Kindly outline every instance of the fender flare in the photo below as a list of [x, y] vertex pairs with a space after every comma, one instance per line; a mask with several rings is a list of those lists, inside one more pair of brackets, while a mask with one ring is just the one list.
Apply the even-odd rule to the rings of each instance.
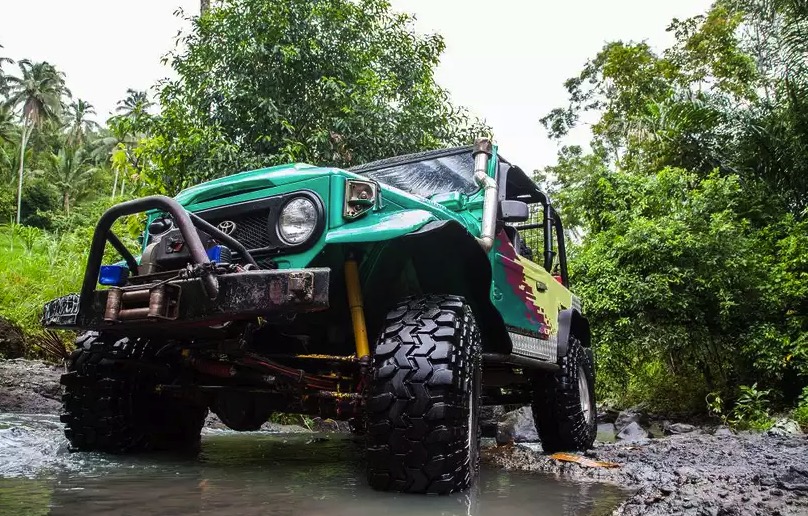
[[510, 352], [510, 341], [503, 318], [490, 300], [490, 288], [493, 275], [488, 255], [469, 231], [455, 220], [435, 220], [427, 223], [422, 227], [402, 238], [402, 242], [417, 256], [413, 246], [419, 246], [427, 239], [436, 239], [442, 243], [441, 250], [462, 262], [461, 270], [465, 273], [467, 283], [470, 287], [472, 297], [471, 301], [475, 308], [475, 316], [483, 335], [483, 346], [485, 351]]
[[571, 308], [560, 311], [558, 320], [559, 328], [557, 337], [558, 341], [558, 358], [566, 356], [569, 348], [569, 338], [571, 334], [574, 334], [580, 339], [583, 346], [589, 348], [591, 347], [591, 334], [589, 321], [576, 309]]

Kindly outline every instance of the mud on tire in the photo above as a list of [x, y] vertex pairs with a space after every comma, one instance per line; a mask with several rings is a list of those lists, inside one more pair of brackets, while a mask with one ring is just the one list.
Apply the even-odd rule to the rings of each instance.
[[470, 308], [461, 297], [432, 295], [405, 300], [389, 313], [375, 348], [367, 404], [367, 446], [368, 480], [373, 489], [417, 493], [448, 493], [468, 488], [477, 476], [479, 456], [479, 431], [478, 416], [481, 391], [480, 352], [480, 335]]
[[[570, 336], [568, 354], [560, 360], [561, 370], [557, 373], [537, 373], [533, 378], [533, 397], [532, 410], [536, 426], [544, 451], [548, 453], [563, 451], [582, 451], [591, 448], [594, 442], [597, 430], [594, 386], [595, 382], [594, 360], [592, 350], [584, 347], [575, 336]], [[581, 389], [585, 384], [586, 390], [582, 398]], [[587, 405], [590, 409], [586, 412], [582, 405]]]
[[62, 421], [65, 425], [65, 434], [73, 450], [94, 450], [117, 453], [147, 450], [188, 449], [198, 445], [202, 428], [208, 408], [169, 396], [162, 396], [154, 392], [155, 386], [172, 376], [168, 364], [160, 364], [154, 357], [156, 344], [144, 339], [133, 339], [105, 336], [90, 331], [77, 338], [77, 349], [71, 357], [67, 372], [60, 380], [64, 387]]

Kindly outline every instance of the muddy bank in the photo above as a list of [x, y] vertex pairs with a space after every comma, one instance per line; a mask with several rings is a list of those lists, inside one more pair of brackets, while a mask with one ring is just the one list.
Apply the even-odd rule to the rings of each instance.
[[772, 436], [764, 434], [728, 435], [686, 434], [631, 443], [599, 444], [585, 456], [595, 460], [617, 463], [621, 467], [612, 469], [584, 467], [576, 463], [560, 462], [542, 454], [540, 445], [521, 445], [488, 448], [483, 455], [487, 462], [511, 470], [537, 471], [554, 474], [566, 479], [605, 481], [636, 490], [634, 494], [614, 512], [621, 515], [745, 515], [754, 514], [769, 515], [808, 514], [808, 440], [805, 436], [795, 437]]
[[[40, 361], [21, 359], [0, 360], [0, 413], [23, 414], [36, 414], [59, 415], [61, 408], [61, 399], [62, 389], [59, 381], [65, 367], [46, 364]], [[277, 433], [292, 433], [316, 431], [323, 432], [344, 431], [348, 423], [341, 425], [333, 421], [316, 419], [311, 424], [311, 428], [295, 425], [284, 425], [268, 422], [262, 426], [261, 431]], [[223, 430], [228, 429], [215, 414], [210, 413], [206, 420], [205, 427], [212, 430]]]
[[59, 383], [60, 376], [64, 371], [63, 367], [49, 365], [42, 362], [23, 359], [0, 360], [0, 412], [36, 414], [58, 414], [61, 406], [61, 387]]

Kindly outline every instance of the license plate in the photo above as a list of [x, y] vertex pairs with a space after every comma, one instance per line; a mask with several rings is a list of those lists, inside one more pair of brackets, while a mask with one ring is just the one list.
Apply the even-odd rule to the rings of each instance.
[[53, 326], [75, 326], [79, 312], [80, 296], [77, 294], [69, 294], [46, 303], [43, 309], [42, 325], [46, 327]]

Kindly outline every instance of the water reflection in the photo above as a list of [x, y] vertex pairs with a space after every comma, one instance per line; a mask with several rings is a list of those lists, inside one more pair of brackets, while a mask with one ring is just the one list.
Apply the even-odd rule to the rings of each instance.
[[281, 436], [265, 434], [222, 434], [205, 436], [202, 452], [193, 458], [161, 455], [121, 458], [89, 454], [69, 454], [63, 460], [73, 466], [57, 468], [48, 467], [34, 478], [0, 477], [0, 514], [234, 514], [319, 515], [378, 514], [388, 516], [423, 514], [438, 515], [509, 515], [608, 514], [624, 499], [624, 492], [611, 486], [560, 481], [552, 477], [522, 473], [511, 473], [484, 468], [477, 486], [469, 492], [445, 497], [406, 495], [373, 492], [365, 483], [360, 442], [347, 437], [312, 438], [308, 435]]

